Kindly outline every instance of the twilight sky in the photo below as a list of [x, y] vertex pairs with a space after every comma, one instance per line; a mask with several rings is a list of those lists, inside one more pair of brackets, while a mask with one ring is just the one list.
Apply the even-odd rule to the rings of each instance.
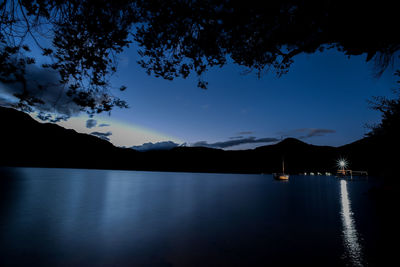
[[148, 76], [136, 63], [137, 57], [134, 48], [128, 50], [121, 55], [119, 69], [112, 82], [117, 86], [123, 84], [128, 86], [127, 91], [119, 93], [130, 105], [129, 109], [113, 111], [111, 117], [105, 116], [94, 118], [111, 126], [85, 129], [87, 117], [73, 120], [62, 125], [88, 132], [99, 131], [113, 133], [108, 138], [117, 145], [131, 146], [149, 142], [172, 141], [177, 143], [202, 144], [223, 143], [234, 140], [244, 140], [241, 145], [223, 148], [228, 149], [250, 148], [267, 144], [253, 141], [272, 140], [290, 136], [303, 139], [306, 143], [337, 146], [352, 142], [363, 137], [367, 130], [364, 124], [379, 122], [379, 113], [370, 109], [367, 100], [376, 95], [391, 95], [391, 89], [396, 87], [396, 81], [393, 75], [394, 69], [390, 68], [379, 78], [373, 77], [373, 63], [366, 64], [364, 56], [353, 57], [349, 59], [344, 55], [333, 50], [322, 53], [297, 56], [293, 65], [288, 74], [278, 78], [272, 72], [264, 74], [259, 80], [254, 73], [243, 74], [244, 69], [232, 64], [219, 68], [212, 69], [204, 76], [209, 83], [208, 91], [197, 88], [195, 77], [170, 81]]
[[296, 137], [310, 144], [340, 146], [362, 138], [367, 131], [365, 124], [378, 122], [380, 115], [369, 108], [367, 100], [376, 95], [391, 96], [391, 89], [396, 88], [396, 81], [393, 75], [394, 68], [389, 67], [380, 78], [373, 78], [373, 63], [366, 64], [365, 56], [351, 57], [350, 59], [341, 53], [331, 50], [320, 53], [297, 56], [288, 74], [278, 78], [273, 72], [265, 73], [259, 80], [255, 73], [243, 74], [245, 69], [231, 63], [222, 68], [213, 68], [207, 72], [205, 78], [209, 83], [208, 90], [198, 89], [196, 77], [171, 81], [147, 75], [137, 63], [138, 57], [134, 46], [120, 55], [119, 71], [112, 79], [112, 83], [116, 88], [125, 84], [128, 88], [125, 92], [113, 91], [119, 96], [128, 102], [131, 108], [122, 110], [118, 109], [113, 110], [111, 116], [105, 115], [96, 116], [89, 121], [88, 115], [82, 114], [67, 121], [58, 123], [64, 127], [75, 129], [79, 132], [91, 133], [108, 140], [118, 146], [137, 146], [150, 142], [171, 145], [171, 141], [178, 144], [204, 145], [227, 149], [244, 149], [272, 143], [284, 137]]

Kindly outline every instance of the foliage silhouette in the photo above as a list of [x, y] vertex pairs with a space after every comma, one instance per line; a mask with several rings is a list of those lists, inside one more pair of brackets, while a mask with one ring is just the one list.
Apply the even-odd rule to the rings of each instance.
[[[387, 139], [391, 142], [395, 142], [400, 145], [398, 138], [400, 135], [400, 90], [398, 87], [394, 92], [396, 97], [391, 99], [384, 97], [374, 97], [373, 101], [369, 101], [373, 109], [381, 112], [382, 118], [380, 123], [376, 125], [370, 127], [372, 131], [367, 135]], [[400, 71], [396, 71], [395, 75], [400, 77]], [[400, 83], [400, 81], [397, 82]]]
[[[375, 60], [378, 76], [395, 58], [395, 54], [400, 48], [400, 42], [394, 30], [397, 23], [397, 10], [392, 2], [314, 1], [282, 0], [265, 3], [257, 2], [221, 0], [184, 1], [106, 0], [7, 0], [0, 3], [0, 82], [7, 84], [18, 84], [22, 88], [16, 97], [20, 100], [16, 107], [28, 110], [41, 105], [43, 100], [27, 91], [26, 66], [38, 64], [38, 60], [31, 53], [32, 45], [39, 49], [48, 62], [41, 66], [57, 72], [64, 91], [81, 109], [91, 114], [109, 111], [114, 107], [127, 107], [127, 103], [111, 94], [109, 78], [117, 69], [117, 56], [134, 41], [141, 57], [139, 63], [149, 74], [171, 80], [177, 77], [187, 78], [192, 72], [198, 76], [198, 87], [206, 89], [208, 83], [201, 77], [208, 68], [215, 66], [223, 67], [230, 60], [260, 75], [271, 68], [279, 75], [287, 73], [297, 54], [312, 53], [326, 49], [335, 48], [349, 56], [367, 54], [367, 61]], [[122, 92], [127, 87], [121, 86]]]
[[[141, 47], [141, 54], [144, 58], [139, 62], [150, 73], [169, 79], [179, 76], [186, 77], [193, 71], [200, 76], [208, 67], [225, 65], [230, 57], [235, 63], [256, 71], [260, 76], [264, 70], [272, 69], [279, 75], [287, 73], [296, 55], [303, 53], [312, 53], [330, 48], [335, 48], [350, 56], [366, 53], [368, 61], [374, 58], [377, 65], [377, 73], [380, 74], [390, 63], [395, 52], [399, 50], [400, 44], [393, 31], [396, 20], [396, 10], [388, 3], [376, 3], [340, 1], [271, 1], [266, 4], [262, 2], [232, 1], [163, 1], [138, 1], [143, 23], [138, 29], [134, 37]], [[207, 85], [200, 79], [199, 86], [203, 88]]]
[[[0, 81], [5, 84], [11, 84], [22, 87], [19, 93], [14, 94], [20, 100], [16, 107], [30, 112], [33, 107], [43, 104], [41, 98], [31, 94], [26, 86], [29, 81], [26, 76], [28, 66], [36, 63], [36, 58], [30, 55], [32, 45], [41, 52], [42, 56], [47, 59], [47, 63], [42, 63], [41, 67], [57, 72], [61, 89], [83, 110], [92, 114], [111, 110], [114, 106], [127, 107], [127, 103], [110, 94], [109, 87], [109, 78], [116, 70], [116, 55], [129, 45], [128, 34], [134, 18], [132, 4], [128, 1], [86, 1], [74, 0], [70, 1], [44, 0], [31, 1], [27, 0], [3, 1], [0, 5], [1, 18], [0, 25], [0, 59], [1, 63], [0, 72]], [[121, 87], [122, 91], [126, 87]]]

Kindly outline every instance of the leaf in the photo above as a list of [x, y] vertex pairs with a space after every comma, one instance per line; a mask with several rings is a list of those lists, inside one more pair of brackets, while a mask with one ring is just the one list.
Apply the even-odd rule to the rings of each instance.
[[22, 47], [25, 51], [30, 52], [31, 51], [29, 47], [30, 46], [24, 45]]

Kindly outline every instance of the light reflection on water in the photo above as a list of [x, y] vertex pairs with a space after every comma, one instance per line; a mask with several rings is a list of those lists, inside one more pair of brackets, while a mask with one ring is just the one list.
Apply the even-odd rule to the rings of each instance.
[[[371, 217], [363, 215], [359, 208], [367, 203], [360, 200], [360, 189], [365, 188], [366, 183], [347, 184], [331, 177], [313, 176], [291, 176], [289, 182], [275, 181], [271, 175], [253, 175], [143, 172], [95, 170], [24, 168], [0, 169], [0, 266], [29, 266], [33, 262], [39, 266], [261, 266], [341, 266], [371, 264], [364, 256], [370, 256], [371, 235], [364, 231], [366, 222], [371, 222]], [[356, 230], [352, 211], [356, 213], [363, 227]], [[358, 235], [364, 237], [362, 248]], [[349, 198], [348, 188], [351, 193], [352, 204]], [[367, 204], [364, 210], [371, 210]], [[343, 257], [343, 250], [347, 251]]]
[[341, 188], [340, 193], [341, 191], [341, 215], [343, 227], [343, 234], [345, 249], [346, 249], [345, 253], [346, 253], [345, 257], [349, 257], [351, 262], [355, 266], [363, 266], [362, 257], [362, 249], [361, 245], [359, 241], [359, 235], [355, 226], [353, 215], [351, 208], [351, 203], [349, 197], [348, 198], [347, 181], [342, 179], [340, 182]]

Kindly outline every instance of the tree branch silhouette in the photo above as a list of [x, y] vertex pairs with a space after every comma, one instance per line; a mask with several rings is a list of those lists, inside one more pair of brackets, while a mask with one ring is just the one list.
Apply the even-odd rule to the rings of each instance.
[[[349, 56], [366, 54], [366, 61], [375, 61], [378, 77], [395, 59], [400, 47], [400, 42], [396, 35], [397, 11], [395, 4], [390, 2], [358, 2], [321, 0], [317, 1], [286, 0], [263, 3], [248, 1], [214, 0], [169, 1], [161, 0], [96, 0], [7, 0], [0, 3], [0, 82], [7, 83], [23, 84], [28, 66], [37, 64], [28, 45], [36, 45], [48, 62], [40, 66], [59, 73], [59, 81], [66, 89], [65, 94], [83, 110], [91, 114], [110, 111], [115, 107], [127, 107], [127, 103], [112, 94], [110, 78], [117, 70], [117, 55], [132, 44], [137, 47], [140, 58], [138, 62], [148, 74], [170, 80], [187, 77], [192, 74], [198, 77], [197, 85], [205, 90], [209, 84], [203, 77], [205, 72], [212, 67], [221, 67], [231, 61], [260, 76], [269, 69], [280, 76], [288, 72], [297, 55], [304, 53], [313, 53], [330, 49], [336, 49]], [[19, 107], [34, 108], [41, 102], [28, 92], [18, 93]], [[33, 40], [27, 40], [27, 31]], [[120, 86], [121, 92], [127, 86]]]

